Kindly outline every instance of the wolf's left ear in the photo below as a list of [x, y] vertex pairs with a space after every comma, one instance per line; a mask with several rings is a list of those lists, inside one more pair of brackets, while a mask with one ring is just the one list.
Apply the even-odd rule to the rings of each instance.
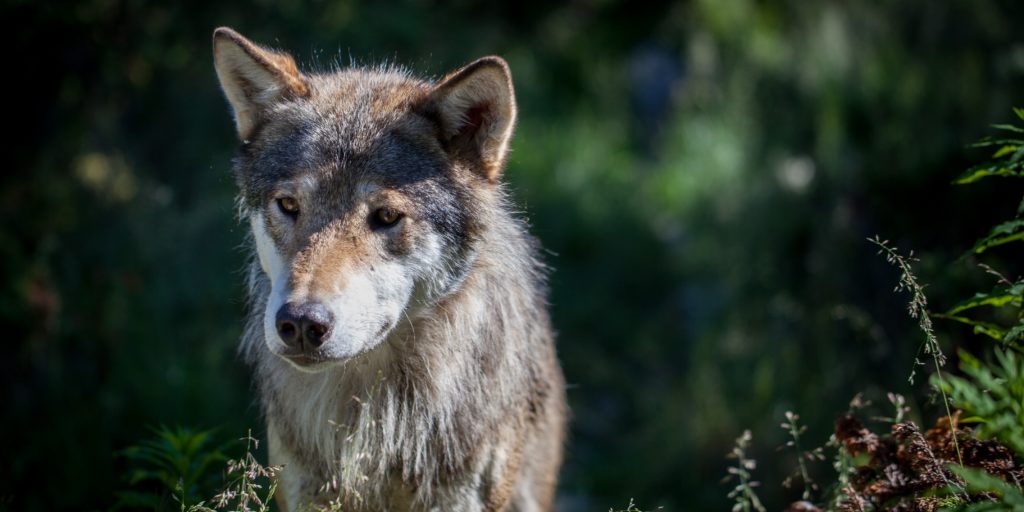
[[510, 70], [506, 62], [499, 57], [491, 56], [482, 58], [450, 74], [430, 93], [427, 105], [438, 119], [443, 144], [449, 153], [458, 158], [472, 159], [474, 164], [479, 165], [486, 179], [493, 181], [501, 176], [516, 118], [516, 106]]
[[230, 28], [220, 27], [213, 32], [213, 44], [215, 67], [222, 88], [234, 111], [239, 138], [247, 140], [259, 122], [262, 114], [274, 104], [285, 99], [309, 96], [309, 86], [305, 77], [299, 72], [293, 59], [289, 54], [260, 47]]

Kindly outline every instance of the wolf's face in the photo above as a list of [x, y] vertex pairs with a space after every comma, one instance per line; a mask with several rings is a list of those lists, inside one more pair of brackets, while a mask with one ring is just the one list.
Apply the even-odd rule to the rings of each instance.
[[307, 76], [299, 72], [290, 56], [260, 48], [229, 29], [218, 29], [213, 39], [217, 73], [234, 111], [239, 135], [244, 142], [234, 166], [261, 267], [271, 286], [264, 313], [265, 340], [270, 350], [303, 370], [315, 371], [375, 349], [401, 321], [412, 321], [419, 312], [456, 290], [473, 263], [475, 236], [483, 203], [494, 199], [516, 113], [508, 67], [498, 58], [484, 58], [452, 74], [436, 85], [412, 79], [400, 72], [357, 70]]

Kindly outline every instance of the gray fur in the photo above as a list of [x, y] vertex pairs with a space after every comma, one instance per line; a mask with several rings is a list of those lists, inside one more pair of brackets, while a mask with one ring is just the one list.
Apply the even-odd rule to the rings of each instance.
[[[507, 69], [501, 60], [490, 57], [436, 84], [416, 79], [397, 69], [350, 69], [320, 75], [290, 74], [279, 89], [251, 91], [248, 81], [230, 82], [234, 68], [248, 63], [218, 62], [218, 72], [237, 114], [246, 95], [259, 93], [260, 105], [245, 105], [245, 125], [239, 122], [240, 135], [247, 138], [234, 164], [243, 219], [267, 218], [275, 189], [297, 180], [316, 184], [304, 197], [303, 217], [292, 227], [266, 220], [266, 231], [287, 262], [294, 290], [304, 289], [302, 261], [346, 261], [343, 252], [360, 248], [358, 259], [372, 270], [375, 261], [408, 264], [415, 286], [400, 318], [393, 320], [377, 344], [314, 373], [300, 371], [269, 348], [264, 318], [272, 283], [254, 256], [249, 273], [250, 312], [240, 351], [252, 366], [267, 422], [272, 464], [284, 463], [280, 501], [283, 508], [294, 511], [308, 504], [351, 510], [550, 510], [560, 464], [566, 416], [563, 378], [557, 360], [545, 302], [544, 266], [536, 259], [538, 246], [514, 211], [500, 181], [511, 124], [494, 126], [495, 120], [515, 121], [510, 81], [506, 91], [487, 96]], [[365, 226], [362, 191], [369, 184], [399, 193], [411, 217], [401, 231], [384, 233]], [[254, 46], [233, 32], [218, 29], [214, 45], [239, 44], [261, 66], [278, 63], [267, 76], [287, 67], [287, 56]], [[428, 240], [441, 240], [440, 257], [426, 268], [415, 263]], [[476, 81], [456, 106], [446, 105], [442, 89], [462, 87], [457, 80]], [[479, 118], [445, 110], [472, 104], [480, 93], [489, 109]], [[491, 74], [479, 79], [474, 66]], [[333, 270], [317, 267], [317, 276]]]

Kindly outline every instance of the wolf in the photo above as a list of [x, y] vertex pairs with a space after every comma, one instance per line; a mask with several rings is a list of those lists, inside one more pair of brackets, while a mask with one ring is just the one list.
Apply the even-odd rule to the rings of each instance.
[[255, 44], [228, 27], [213, 31], [215, 72], [231, 109], [241, 144], [232, 166], [239, 189], [239, 215], [251, 229], [252, 261], [248, 272], [249, 316], [239, 350], [252, 367], [265, 420], [270, 463], [283, 466], [276, 498], [283, 511], [328, 508], [337, 510], [538, 511], [552, 508], [568, 416], [564, 385], [546, 305], [546, 268], [537, 258], [539, 247], [513, 206], [502, 180], [517, 112], [509, 65], [499, 57], [484, 57], [435, 81], [417, 78], [395, 65], [301, 72], [290, 54]]

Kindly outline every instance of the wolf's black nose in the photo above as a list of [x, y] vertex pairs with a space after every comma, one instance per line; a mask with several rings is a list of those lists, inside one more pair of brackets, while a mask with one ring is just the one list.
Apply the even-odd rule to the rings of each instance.
[[333, 320], [331, 313], [324, 305], [318, 302], [311, 302], [301, 303], [289, 302], [280, 308], [276, 316], [276, 325], [278, 333], [284, 343], [289, 346], [298, 348], [311, 349], [319, 347], [328, 338]]

